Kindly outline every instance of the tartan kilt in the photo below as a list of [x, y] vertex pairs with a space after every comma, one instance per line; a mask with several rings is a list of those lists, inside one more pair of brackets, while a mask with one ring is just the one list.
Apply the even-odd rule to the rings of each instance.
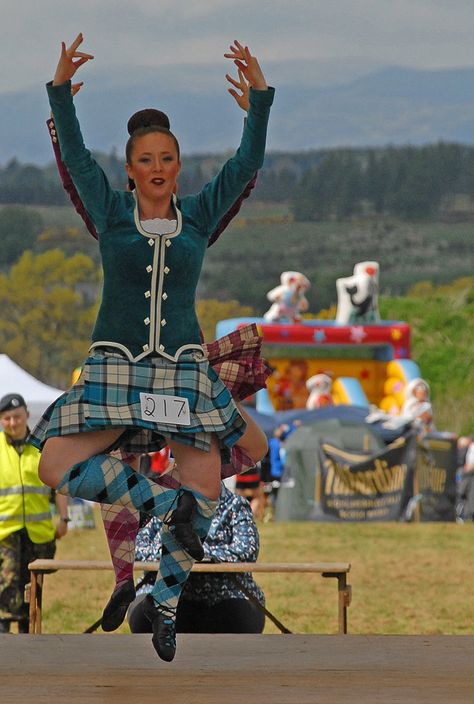
[[241, 401], [266, 387], [266, 380], [273, 372], [261, 357], [261, 350], [262, 338], [258, 333], [258, 327], [254, 324], [249, 324], [213, 342], [203, 344], [203, 348], [212, 367], [226, 386], [234, 399]]
[[[221, 449], [223, 478], [242, 471], [254, 464], [244, 450], [236, 445], [247, 426], [231, 396], [239, 400], [263, 387], [270, 370], [260, 358], [261, 341], [255, 325], [250, 325], [203, 347], [204, 353], [199, 350], [183, 353], [175, 363], [162, 357], [149, 357], [139, 362], [132, 362], [118, 352], [96, 348], [86, 360], [80, 378], [70, 390], [59, 397], [45, 412], [30, 436], [29, 442], [41, 449], [48, 438], [121, 426], [125, 430], [114, 449], [119, 448], [126, 453], [144, 453], [159, 450], [171, 439], [209, 452], [212, 433], [217, 435]], [[140, 393], [166, 394], [186, 397], [189, 403], [191, 424], [186, 426], [144, 420], [141, 414]], [[221, 371], [222, 379], [216, 373], [214, 366]]]
[[[213, 342], [202, 344], [208, 355], [209, 362], [228, 389], [235, 400], [241, 401], [266, 387], [266, 379], [272, 374], [272, 370], [260, 356], [262, 339], [255, 324], [249, 324]], [[230, 458], [221, 450], [221, 475], [223, 479], [246, 471], [255, 466], [255, 462], [237, 442], [232, 448]]]

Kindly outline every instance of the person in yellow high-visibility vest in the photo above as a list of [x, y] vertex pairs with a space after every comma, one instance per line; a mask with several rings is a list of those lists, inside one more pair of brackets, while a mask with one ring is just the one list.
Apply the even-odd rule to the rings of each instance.
[[57, 494], [55, 498], [60, 522], [54, 527], [50, 507], [51, 489], [41, 482], [38, 475], [40, 452], [28, 442], [28, 412], [25, 401], [21, 395], [11, 392], [0, 399], [0, 423], [3, 429], [0, 433], [0, 633], [9, 633], [11, 621], [17, 621], [19, 633], [29, 632], [28, 605], [24, 601], [24, 589], [29, 580], [28, 563], [37, 558], [53, 558], [56, 549], [55, 540], [66, 534], [69, 520], [67, 510], [67, 497]]

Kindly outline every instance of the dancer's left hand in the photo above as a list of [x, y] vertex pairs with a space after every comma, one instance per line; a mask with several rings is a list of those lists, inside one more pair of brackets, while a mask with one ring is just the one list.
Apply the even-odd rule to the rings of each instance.
[[236, 88], [229, 88], [228, 91], [233, 97], [241, 109], [248, 113], [249, 107], [249, 84], [246, 80], [244, 75], [241, 69], [238, 69], [238, 80], [234, 79], [230, 74], [226, 74], [227, 81]]
[[234, 43], [230, 47], [230, 52], [223, 55], [233, 60], [239, 70], [241, 70], [247, 81], [254, 90], [267, 90], [268, 86], [263, 73], [256, 57], [252, 56], [248, 47], [241, 44], [238, 40], [234, 40]]

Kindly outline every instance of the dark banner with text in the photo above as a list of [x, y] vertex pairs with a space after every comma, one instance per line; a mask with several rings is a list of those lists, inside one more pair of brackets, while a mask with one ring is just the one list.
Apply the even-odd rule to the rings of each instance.
[[321, 463], [321, 470], [318, 480], [317, 493], [323, 514], [334, 519], [349, 521], [399, 521], [413, 490], [413, 472], [408, 459], [414, 455], [414, 438], [410, 436], [399, 438], [385, 449], [374, 455], [362, 454], [341, 449], [326, 442], [320, 443]]
[[415, 493], [419, 498], [416, 515], [416, 519], [424, 522], [433, 521], [455, 521], [457, 452], [457, 440], [455, 436], [448, 434], [434, 433], [427, 435], [417, 443], [417, 452], [415, 482]]

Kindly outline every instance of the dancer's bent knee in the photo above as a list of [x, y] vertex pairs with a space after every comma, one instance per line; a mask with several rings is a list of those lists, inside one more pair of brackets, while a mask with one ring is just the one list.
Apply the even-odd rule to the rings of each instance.
[[49, 438], [44, 444], [39, 465], [39, 477], [47, 486], [56, 489], [68, 470], [74, 465], [100, 453], [111, 445], [122, 433], [124, 429], [111, 429], [107, 430]]
[[45, 444], [42, 453], [38, 469], [39, 477], [43, 483], [55, 490], [68, 469], [73, 463], [68, 458], [65, 449], [61, 452], [61, 445], [57, 442], [61, 438], [50, 438]]

